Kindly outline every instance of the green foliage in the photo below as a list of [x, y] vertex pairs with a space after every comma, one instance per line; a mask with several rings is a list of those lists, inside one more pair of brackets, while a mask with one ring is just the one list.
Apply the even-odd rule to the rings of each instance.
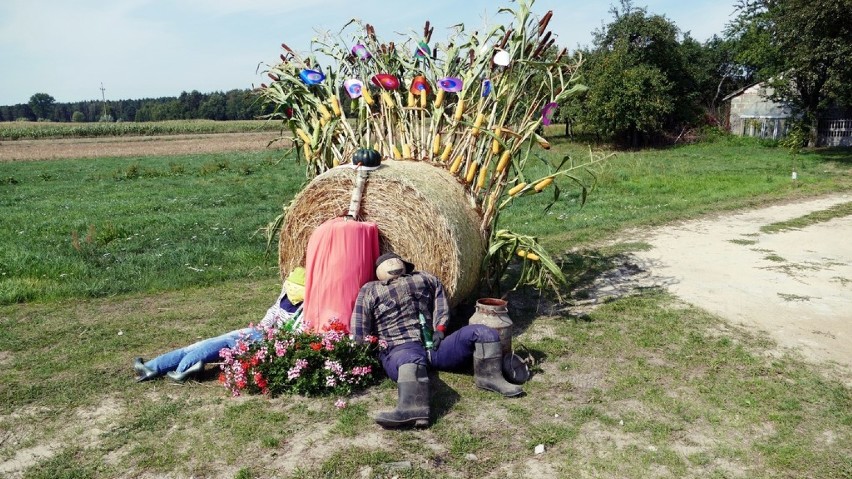
[[802, 113], [804, 122], [809, 129], [811, 145], [815, 139], [817, 114], [833, 100], [849, 101], [852, 81], [852, 23], [848, 20], [852, 7], [852, 0], [741, 0], [738, 4], [739, 15], [728, 29], [728, 36], [738, 42], [739, 48], [737, 59], [743, 64], [757, 71], [759, 80], [768, 81], [776, 91], [775, 96], [790, 103], [794, 110]]
[[80, 123], [85, 121], [85, 116], [81, 111], [77, 110], [72, 114], [71, 121], [75, 123]]
[[688, 37], [680, 41], [680, 32], [675, 24], [663, 16], [649, 14], [645, 8], [635, 8], [629, 0], [622, 0], [620, 8], [612, 8], [613, 21], [595, 33], [594, 48], [587, 56], [585, 79], [590, 87], [588, 93], [581, 101], [579, 116], [585, 126], [604, 138], [628, 145], [637, 146], [648, 144], [653, 137], [682, 125], [694, 124], [700, 117], [698, 84], [697, 77], [702, 73], [688, 63], [703, 55], [701, 47]]
[[55, 99], [51, 96], [45, 93], [36, 93], [30, 98], [29, 103], [30, 108], [35, 115], [37, 119], [48, 119], [52, 118]]

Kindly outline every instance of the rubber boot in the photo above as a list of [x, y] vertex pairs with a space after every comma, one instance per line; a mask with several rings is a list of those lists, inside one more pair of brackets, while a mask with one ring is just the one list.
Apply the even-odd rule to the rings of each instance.
[[497, 342], [479, 343], [475, 343], [474, 360], [474, 376], [476, 386], [483, 389], [499, 393], [506, 397], [513, 397], [523, 394], [523, 389], [519, 386], [509, 383], [504, 377], [502, 371], [503, 356], [502, 355], [501, 342]]
[[430, 396], [429, 391], [429, 379], [426, 366], [410, 363], [399, 366], [398, 387], [398, 404], [395, 410], [387, 412], [379, 412], [374, 421], [385, 428], [395, 428], [407, 426], [425, 427], [429, 425], [429, 418], [430, 414], [429, 403]]
[[136, 358], [134, 361], [134, 370], [136, 374], [136, 381], [141, 382], [149, 380], [157, 377], [158, 375], [155, 371], [145, 366], [143, 358]]
[[200, 361], [192, 365], [184, 371], [179, 373], [176, 371], [170, 371], [165, 374], [173, 381], [179, 383], [184, 383], [188, 378], [197, 374], [204, 370], [204, 363]]

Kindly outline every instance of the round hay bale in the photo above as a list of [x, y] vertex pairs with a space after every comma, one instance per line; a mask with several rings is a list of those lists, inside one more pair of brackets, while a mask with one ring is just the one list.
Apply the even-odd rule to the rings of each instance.
[[[445, 170], [423, 162], [386, 160], [380, 168], [371, 172], [365, 186], [361, 206], [361, 220], [375, 222], [379, 228], [381, 253], [394, 251], [415, 264], [416, 269], [431, 273], [441, 280], [446, 290], [450, 304], [454, 306], [474, 291], [478, 285], [485, 244], [479, 230], [481, 219], [464, 190], [455, 177]], [[279, 264], [282, 278], [294, 268], [305, 263], [305, 252], [309, 237], [316, 227], [329, 219], [347, 214], [357, 174], [352, 168], [334, 168], [316, 177], [296, 196], [288, 210], [282, 226], [279, 242]]]

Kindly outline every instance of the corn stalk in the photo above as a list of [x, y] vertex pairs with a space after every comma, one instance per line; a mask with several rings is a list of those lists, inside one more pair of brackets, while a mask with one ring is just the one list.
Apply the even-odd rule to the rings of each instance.
[[[464, 186], [472, 204], [481, 214], [480, 234], [492, 247], [505, 239], [494, 234], [500, 209], [511, 206], [516, 199], [552, 188], [558, 198], [557, 179], [568, 179], [579, 185], [584, 199], [589, 187], [573, 174], [602, 160], [593, 154], [580, 165], [563, 161], [542, 177], [528, 180], [523, 175], [529, 162], [537, 158], [532, 148], [548, 143], [538, 135], [544, 106], [585, 90], [577, 75], [583, 60], [579, 54], [568, 56], [565, 48], [557, 53], [553, 34], [547, 29], [552, 11], [538, 18], [530, 11], [535, 0], [518, 0], [513, 8], [502, 8], [498, 13], [508, 19], [506, 23], [469, 34], [460, 23], [445, 42], [430, 43], [433, 29], [427, 21], [422, 32], [413, 32], [399, 43], [380, 41], [371, 25], [352, 19], [337, 33], [329, 32], [312, 40], [311, 53], [302, 56], [283, 43], [281, 61], [266, 70], [272, 82], [261, 86], [257, 91], [263, 101], [276, 107], [270, 118], [282, 120], [306, 160], [309, 178], [337, 165], [351, 161], [352, 153], [361, 146], [376, 149], [386, 158], [428, 162], [450, 171]], [[560, 282], [562, 277], [544, 250], [535, 246], [536, 255], [548, 261], [531, 261], [524, 281], [544, 288]], [[362, 81], [364, 95], [354, 100], [349, 112], [331, 106], [344, 103], [341, 86], [348, 78]], [[304, 70], [320, 70], [316, 59], [319, 53], [334, 60], [322, 70], [327, 78], [319, 85], [306, 85], [298, 75]], [[447, 77], [461, 78], [464, 87], [457, 94], [440, 90], [438, 80]], [[371, 83], [375, 74], [387, 74], [397, 78], [401, 87], [385, 89]], [[431, 93], [414, 95], [408, 92], [414, 78], [423, 76], [429, 82]], [[491, 247], [486, 263], [511, 259]], [[356, 54], [351, 47], [359, 45], [371, 55], [368, 59]], [[493, 268], [486, 268], [489, 279]]]

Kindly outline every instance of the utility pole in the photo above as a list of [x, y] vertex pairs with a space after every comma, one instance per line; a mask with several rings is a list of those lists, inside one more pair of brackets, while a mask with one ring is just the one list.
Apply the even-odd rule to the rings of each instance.
[[102, 93], [103, 109], [103, 117], [106, 118], [107, 114], [107, 108], [105, 100], [105, 89], [103, 86], [102, 81], [101, 84], [100, 89]]

